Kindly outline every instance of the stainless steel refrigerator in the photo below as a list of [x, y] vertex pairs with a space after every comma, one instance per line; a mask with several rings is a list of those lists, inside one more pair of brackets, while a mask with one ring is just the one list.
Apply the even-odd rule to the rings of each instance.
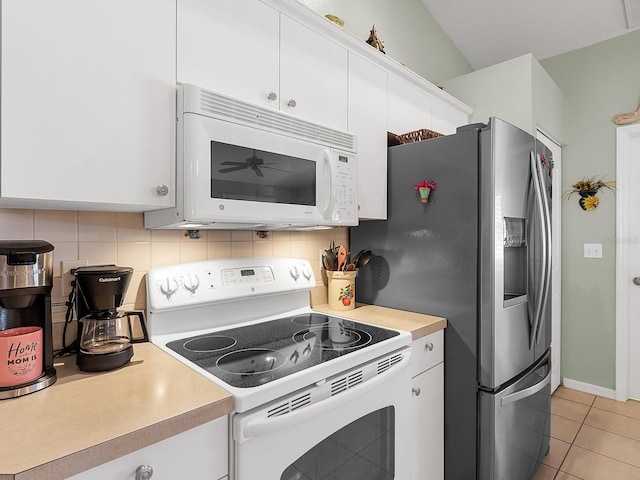
[[[360, 302], [446, 317], [449, 322], [445, 331], [445, 480], [531, 480], [549, 447], [550, 422], [551, 258], [551, 178], [553, 171], [552, 153], [533, 136], [497, 118], [491, 118], [488, 124], [474, 124], [459, 128], [453, 135], [391, 147], [388, 151], [388, 219], [384, 221], [364, 221], [350, 229], [351, 252], [369, 248], [374, 254], [368, 265], [360, 269], [356, 283], [356, 299]], [[415, 186], [424, 180], [436, 182], [427, 203], [422, 203]]]

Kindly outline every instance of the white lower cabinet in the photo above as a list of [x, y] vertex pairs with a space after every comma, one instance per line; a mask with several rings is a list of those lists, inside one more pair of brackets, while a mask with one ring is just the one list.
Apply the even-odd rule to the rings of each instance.
[[412, 386], [412, 480], [442, 480], [444, 476], [444, 374], [443, 351], [443, 331], [439, 331], [414, 341], [412, 345], [412, 367], [413, 371]]
[[223, 417], [189, 430], [71, 477], [70, 480], [123, 480], [127, 479], [146, 480], [164, 480], [187, 479], [219, 480], [228, 478], [228, 417]]

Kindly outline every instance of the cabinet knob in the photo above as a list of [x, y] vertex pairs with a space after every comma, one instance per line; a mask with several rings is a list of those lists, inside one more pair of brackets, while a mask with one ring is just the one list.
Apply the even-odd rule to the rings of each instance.
[[633, 283], [636, 285], [640, 285], [640, 277], [634, 277], [633, 279]]
[[413, 387], [412, 389], [412, 393], [416, 396], [420, 396], [421, 392], [421, 391], [420, 387]]
[[153, 469], [151, 466], [147, 465], [140, 465], [136, 470], [135, 476], [135, 480], [150, 480], [153, 474]]
[[290, 108], [292, 108], [296, 107], [297, 104], [295, 100], [294, 99], [290, 99], [287, 104]]
[[168, 186], [164, 185], [158, 185], [156, 188], [156, 190], [157, 194], [161, 196], [165, 196], [169, 193], [169, 189]]
[[433, 343], [428, 343], [425, 345], [425, 349], [429, 351], [432, 351], [434, 347]]
[[276, 93], [272, 91], [268, 94], [267, 99], [270, 101], [276, 101], [277, 99], [278, 98]]

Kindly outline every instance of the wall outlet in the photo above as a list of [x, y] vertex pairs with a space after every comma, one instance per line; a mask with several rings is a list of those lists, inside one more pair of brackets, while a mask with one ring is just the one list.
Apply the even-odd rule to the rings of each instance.
[[602, 244], [584, 244], [584, 258], [602, 258]]
[[70, 270], [85, 266], [88, 266], [88, 259], [81, 259], [79, 260], [65, 260], [61, 261], [62, 287], [63, 294], [64, 298], [68, 298], [72, 288], [71, 284], [74, 278]]

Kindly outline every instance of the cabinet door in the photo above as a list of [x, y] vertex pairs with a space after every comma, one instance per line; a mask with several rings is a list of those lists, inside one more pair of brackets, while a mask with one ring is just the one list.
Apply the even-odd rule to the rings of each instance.
[[412, 405], [412, 480], [443, 480], [444, 476], [444, 395], [443, 391], [444, 373], [444, 364], [440, 363], [429, 370], [420, 374], [412, 379], [413, 400]]
[[347, 50], [323, 36], [286, 16], [281, 15], [280, 74], [280, 110], [323, 125], [343, 130], [347, 130]]
[[358, 136], [358, 188], [359, 218], [364, 219], [387, 219], [387, 121], [387, 73], [382, 69], [354, 54], [349, 54], [348, 94], [348, 130]]
[[174, 194], [160, 195], [156, 186], [166, 185], [173, 191], [175, 162], [175, 0], [104, 1], [94, 0], [26, 0], [2, 2], [2, 87], [1, 121], [2, 131], [0, 192], [4, 203], [22, 206], [66, 208], [73, 207], [118, 210], [140, 210], [174, 205]]
[[455, 133], [458, 127], [469, 123], [469, 115], [466, 113], [452, 106], [448, 105], [443, 102], [434, 99], [432, 106], [432, 129], [446, 135]]
[[432, 129], [432, 98], [426, 93], [420, 90], [408, 82], [393, 75], [389, 75], [388, 82], [388, 130], [396, 134], [401, 134], [420, 129]]
[[177, 0], [177, 82], [194, 84], [198, 86], [272, 108], [279, 108], [277, 97], [279, 93], [279, 11], [256, 0]]
[[68, 480], [110, 480], [133, 479], [136, 473], [136, 469], [141, 466], [147, 466], [153, 469], [152, 479], [206, 479], [215, 480], [220, 479], [228, 475], [228, 417], [223, 417], [187, 431], [71, 477]]

